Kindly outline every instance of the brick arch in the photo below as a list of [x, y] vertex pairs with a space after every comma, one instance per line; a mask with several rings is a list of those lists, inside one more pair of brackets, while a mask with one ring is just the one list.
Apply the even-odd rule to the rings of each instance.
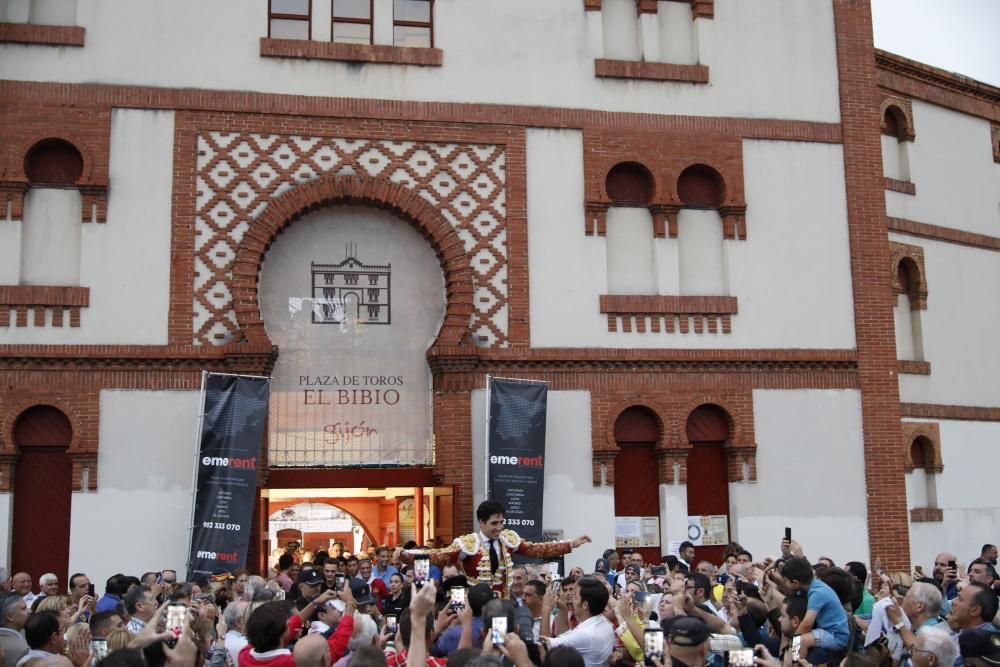
[[[600, 486], [602, 477], [600, 468], [604, 467], [608, 486], [614, 484], [614, 463], [618, 448], [614, 432], [615, 423], [624, 411], [633, 407], [641, 407], [647, 409], [653, 414], [657, 421], [659, 429], [659, 437], [656, 447], [657, 453], [663, 448], [663, 444], [667, 437], [668, 425], [663, 416], [668, 413], [661, 404], [638, 395], [631, 395], [614, 403], [607, 408], [604, 420], [604, 432], [602, 437], [596, 428], [592, 430], [593, 437], [592, 444], [592, 480], [593, 486]], [[599, 416], [595, 414], [594, 424], [600, 423]], [[592, 409], [597, 407], [592, 404]]]
[[709, 207], [717, 210], [723, 221], [723, 238], [734, 240], [746, 240], [747, 236], [746, 214], [747, 208], [742, 192], [742, 174], [736, 166], [699, 158], [684, 161], [677, 170], [665, 175], [665, 181], [671, 184], [670, 203], [664, 207], [667, 217], [668, 233], [671, 238], [677, 237], [677, 215], [685, 205], [680, 196], [679, 183], [682, 176], [692, 168], [710, 169], [718, 178], [721, 191], [718, 203]]
[[[887, 96], [882, 99], [879, 110], [880, 129], [883, 134], [888, 134], [895, 137], [900, 141], [914, 141], [915, 135], [911, 101], [895, 97]], [[888, 111], [897, 123], [897, 133], [891, 133], [885, 119]]]
[[[940, 431], [938, 424], [929, 422], [903, 422], [902, 426], [904, 451], [903, 456], [905, 472], [911, 472], [918, 468], [924, 469], [928, 474], [939, 473], [943, 472], [943, 462], [941, 450]], [[923, 440], [928, 446], [923, 464], [919, 466], [913, 461], [911, 454], [913, 443], [918, 440]]]
[[280, 232], [295, 221], [312, 212], [335, 205], [367, 205], [387, 211], [409, 222], [431, 245], [437, 255], [445, 275], [447, 305], [445, 317], [434, 346], [457, 346], [469, 343], [474, 291], [471, 263], [464, 249], [463, 242], [452, 226], [439, 212], [412, 190], [384, 179], [355, 176], [327, 176], [301, 185], [272, 200], [247, 231], [237, 250], [233, 268], [233, 301], [239, 325], [246, 342], [271, 345], [259, 310], [258, 291], [259, 273], [266, 252]]
[[65, 453], [71, 460], [73, 474], [73, 491], [82, 491], [83, 470], [88, 469], [88, 489], [96, 491], [97, 479], [97, 451], [86, 450], [82, 444], [83, 422], [77, 409], [66, 400], [45, 396], [34, 396], [11, 403], [6, 408], [0, 420], [0, 492], [8, 492], [13, 490], [12, 481], [14, 467], [20, 454], [14, 442], [14, 426], [20, 416], [32, 407], [45, 406], [53, 407], [63, 413], [69, 421], [72, 429], [71, 441]]
[[[729, 433], [723, 447], [727, 457], [728, 482], [756, 481], [756, 444], [753, 439], [752, 414], [752, 406], [747, 414], [729, 401], [719, 396], [711, 395], [700, 395], [694, 397], [683, 405], [678, 418], [674, 425], [673, 441], [677, 452], [672, 458], [680, 463], [680, 483], [686, 483], [686, 455], [692, 446], [687, 437], [686, 425], [693, 412], [704, 405], [709, 405], [719, 408], [726, 417]], [[744, 475], [744, 464], [748, 471]], [[680, 460], [682, 451], [684, 460]]]
[[[927, 310], [928, 289], [926, 277], [924, 254], [923, 249], [919, 246], [891, 242], [891, 276], [893, 291], [896, 295], [905, 294], [909, 297], [911, 310]], [[899, 279], [900, 265], [905, 267], [909, 274], [909, 285], [903, 285]]]
[[74, 133], [63, 130], [54, 133], [48, 132], [36, 132], [21, 140], [15, 150], [18, 160], [11, 165], [14, 169], [14, 176], [27, 182], [27, 176], [24, 170], [25, 160], [32, 149], [37, 145], [45, 141], [58, 140], [65, 141], [74, 147], [80, 154], [83, 162], [83, 167], [79, 178], [76, 183], [77, 186], [93, 182], [94, 162], [92, 149], [88, 144]]

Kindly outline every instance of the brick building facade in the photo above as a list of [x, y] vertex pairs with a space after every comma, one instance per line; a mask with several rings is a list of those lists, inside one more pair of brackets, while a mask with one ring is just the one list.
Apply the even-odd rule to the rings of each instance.
[[[488, 3], [373, 0], [366, 14], [339, 15], [337, 0], [224, 2], [165, 17], [149, 2], [6, 0], [0, 20], [0, 427], [0, 529], [16, 568], [25, 567], [24, 541], [47, 502], [69, 514], [44, 547], [59, 556], [49, 567], [112, 574], [90, 539], [108, 521], [122, 526], [174, 507], [154, 545], [115, 544], [127, 567], [144, 571], [149, 547], [180, 569], [185, 552], [198, 391], [202, 370], [258, 374], [285, 372], [265, 306], [266, 265], [290, 232], [325, 214], [403, 221], [433, 251], [441, 270], [441, 317], [430, 341], [412, 354], [425, 375], [430, 454], [410, 465], [272, 466], [262, 472], [251, 559], [262, 564], [268, 516], [291, 501], [337, 496], [332, 490], [400, 487], [431, 496], [428, 539], [465, 531], [481, 488], [485, 375], [546, 380], [551, 386], [545, 527], [596, 538], [576, 556], [582, 565], [614, 541], [614, 516], [656, 515], [663, 550], [686, 535], [690, 514], [728, 515], [730, 536], [756, 552], [772, 551], [786, 524], [811, 548], [837, 559], [878, 558], [889, 570], [927, 563], [944, 545], [971, 555], [1000, 516], [982, 466], [1000, 429], [1000, 397], [991, 379], [1000, 361], [988, 342], [1000, 313], [988, 287], [1000, 271], [1000, 89], [874, 49], [868, 3], [843, 0], [770, 0], [754, 10], [735, 0], [576, 0]], [[377, 540], [397, 521], [388, 493], [365, 525]], [[392, 319], [396, 327], [406, 276], [392, 263]], [[633, 494], [628, 481], [645, 470], [651, 474]]]

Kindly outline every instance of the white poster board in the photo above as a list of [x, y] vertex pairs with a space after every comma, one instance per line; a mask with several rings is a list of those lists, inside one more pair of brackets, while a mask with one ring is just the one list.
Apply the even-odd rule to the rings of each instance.
[[659, 516], [645, 517], [634, 516], [636, 517], [615, 517], [615, 548], [660, 547]]
[[729, 543], [728, 517], [724, 515], [705, 515], [701, 516], [688, 516], [688, 540], [695, 546], [723, 546]]

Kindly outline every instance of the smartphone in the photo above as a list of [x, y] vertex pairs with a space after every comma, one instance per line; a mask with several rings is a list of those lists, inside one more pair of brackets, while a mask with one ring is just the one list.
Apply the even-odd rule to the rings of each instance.
[[88, 595], [96, 600], [95, 593], [95, 586], [93, 583], [89, 583], [88, 586]]
[[648, 593], [642, 591], [638, 591], [634, 593], [633, 599], [636, 605], [643, 605], [648, 597]]
[[948, 566], [949, 568], [957, 571], [957, 561], [953, 560], [949, 560], [948, 562]]
[[424, 554], [422, 555], [415, 555], [413, 561], [414, 582], [419, 589], [430, 579], [430, 560], [428, 555]]
[[553, 593], [559, 593], [561, 590], [561, 578], [556, 578], [551, 581], [551, 587]]
[[467, 592], [465, 587], [454, 587], [449, 590], [449, 608], [458, 613], [464, 610], [466, 605], [466, 596]]
[[554, 578], [559, 576], [559, 562], [550, 562], [548, 564], [549, 570], [549, 574]]
[[716, 576], [716, 582], [721, 585], [725, 585], [729, 579], [729, 574], [723, 573]]
[[491, 639], [494, 646], [504, 646], [506, 641], [505, 638], [507, 631], [507, 620], [506, 615], [502, 617], [494, 617], [492, 620]]
[[94, 661], [98, 662], [104, 659], [108, 654], [107, 638], [94, 638], [90, 644], [92, 653], [94, 657]]
[[664, 654], [664, 638], [662, 629], [658, 628], [647, 628], [644, 633], [644, 640], [643, 649], [646, 657], [645, 664], [652, 665], [652, 658], [662, 658]]
[[388, 632], [392, 634], [396, 634], [397, 630], [397, 615], [386, 615], [386, 628]]
[[173, 634], [175, 638], [180, 636], [187, 613], [187, 606], [182, 604], [172, 604], [168, 605], [166, 616], [166, 628]]
[[792, 534], [791, 529], [790, 527], [785, 527], [784, 532], [784, 538], [785, 540], [790, 542], [792, 538]]
[[664, 576], [667, 574], [667, 570], [666, 566], [661, 565], [657, 566], [652, 566], [650, 572], [653, 577], [659, 576]]
[[344, 587], [346, 580], [346, 575], [338, 572], [335, 576], [335, 590], [339, 591], [344, 589]]
[[792, 662], [796, 663], [800, 663], [800, 652], [801, 636], [793, 636], [791, 642], [790, 649]]
[[736, 649], [727, 651], [726, 656], [726, 664], [730, 667], [754, 667], [754, 654], [752, 648], [744, 648], [742, 649]]

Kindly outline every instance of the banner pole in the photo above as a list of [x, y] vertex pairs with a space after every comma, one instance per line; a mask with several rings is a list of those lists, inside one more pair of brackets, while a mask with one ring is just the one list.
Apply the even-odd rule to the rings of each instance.
[[197, 419], [197, 431], [195, 441], [191, 490], [191, 508], [189, 521], [188, 536], [189, 540], [187, 552], [189, 561], [185, 564], [188, 575], [191, 566], [190, 557], [193, 542], [197, 492], [197, 480], [199, 469], [199, 462], [201, 446], [201, 440], [205, 410], [205, 400], [208, 372], [203, 369]]
[[491, 403], [491, 390], [492, 376], [486, 373], [486, 409], [484, 451], [484, 501], [490, 499], [490, 481], [489, 477], [490, 467], [489, 463], [490, 449], [490, 445], [489, 441], [490, 437]]

